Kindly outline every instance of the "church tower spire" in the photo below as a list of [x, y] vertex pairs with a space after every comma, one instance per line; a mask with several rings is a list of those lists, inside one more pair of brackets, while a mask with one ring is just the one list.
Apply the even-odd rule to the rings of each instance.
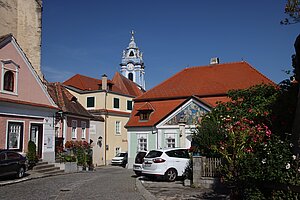
[[135, 42], [135, 38], [134, 37], [135, 33], [132, 29], [131, 33], [131, 37], [130, 42], [128, 46], [125, 50], [123, 50], [122, 60], [120, 65], [121, 67], [121, 74], [131, 80], [137, 84], [143, 89], [145, 90], [145, 80], [144, 78], [145, 72], [144, 70], [145, 68], [143, 60], [143, 53], [140, 51]]

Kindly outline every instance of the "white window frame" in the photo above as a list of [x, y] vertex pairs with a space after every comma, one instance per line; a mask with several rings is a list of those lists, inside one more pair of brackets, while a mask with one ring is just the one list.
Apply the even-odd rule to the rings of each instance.
[[71, 134], [72, 139], [77, 139], [77, 120], [72, 120], [71, 132], [72, 136]]
[[[120, 98], [114, 97], [112, 98], [113, 100], [112, 104], [113, 108], [113, 109], [118, 110], [120, 110], [121, 104]], [[119, 108], [115, 108], [114, 99], [118, 99], [119, 101]]]
[[[165, 140], [166, 148], [175, 148], [176, 146], [176, 141], [177, 143], [176, 139], [176, 135], [174, 134], [165, 134]], [[171, 140], [173, 141], [170, 141]]]
[[115, 135], [121, 135], [121, 121], [115, 121]]
[[[25, 122], [23, 121], [9, 120], [8, 122], [7, 120], [6, 133], [6, 144], [5, 142], [6, 149], [10, 149], [18, 151], [19, 149], [19, 151], [23, 151], [24, 147], [24, 138]], [[8, 141], [9, 143], [9, 123], [15, 123], [22, 124], [21, 127], [21, 128], [23, 131], [22, 133], [20, 129], [20, 133], [18, 137], [18, 145], [17, 143], [18, 147], [16, 148], [9, 148]]]
[[[133, 109], [133, 101], [132, 100], [128, 100], [127, 99], [126, 110], [128, 111], [132, 111]], [[131, 110], [128, 109], [128, 102], [130, 101], [131, 103]]]
[[[147, 151], [148, 147], [148, 141], [147, 134], [138, 134], [137, 139], [137, 151]], [[142, 142], [140, 141], [143, 140]]]
[[84, 139], [86, 139], [86, 122], [85, 121], [81, 121], [82, 134], [81, 138]]
[[[94, 96], [87, 96], [86, 99], [86, 108], [89, 109], [95, 109], [96, 105], [96, 97]], [[88, 98], [94, 98], [94, 106], [92, 107], [88, 107]]]
[[[2, 93], [14, 95], [18, 95], [18, 83], [19, 69], [20, 67], [14, 61], [10, 60], [0, 60], [1, 64], [1, 85], [0, 92]], [[9, 71], [13, 72], [14, 76], [14, 89], [11, 93], [11, 91], [4, 90], [4, 76], [7, 71]], [[15, 69], [11, 69], [7, 67], [5, 67], [5, 64], [10, 64], [14, 65]]]

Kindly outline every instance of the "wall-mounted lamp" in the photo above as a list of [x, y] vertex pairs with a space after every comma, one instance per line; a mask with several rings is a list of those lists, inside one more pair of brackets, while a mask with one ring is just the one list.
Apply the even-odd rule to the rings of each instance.
[[103, 140], [102, 136], [99, 136], [97, 142], [97, 144], [101, 149], [102, 145], [102, 140]]

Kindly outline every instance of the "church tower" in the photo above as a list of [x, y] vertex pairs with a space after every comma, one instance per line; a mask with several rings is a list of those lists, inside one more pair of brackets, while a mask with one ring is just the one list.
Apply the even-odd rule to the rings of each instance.
[[131, 31], [131, 39], [128, 47], [124, 50], [123, 51], [121, 66], [121, 74], [134, 82], [138, 85], [143, 89], [145, 90], [145, 83], [144, 74], [145, 76], [144, 68], [145, 68], [143, 60], [143, 55], [140, 51], [136, 44], [134, 40], [134, 31]]

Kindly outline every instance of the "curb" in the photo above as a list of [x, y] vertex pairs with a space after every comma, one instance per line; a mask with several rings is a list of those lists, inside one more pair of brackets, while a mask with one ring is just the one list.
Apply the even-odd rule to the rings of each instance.
[[137, 189], [141, 194], [144, 198], [146, 200], [153, 200], [157, 198], [147, 190], [145, 188], [141, 182], [142, 181], [138, 178], [136, 178], [136, 187]]

